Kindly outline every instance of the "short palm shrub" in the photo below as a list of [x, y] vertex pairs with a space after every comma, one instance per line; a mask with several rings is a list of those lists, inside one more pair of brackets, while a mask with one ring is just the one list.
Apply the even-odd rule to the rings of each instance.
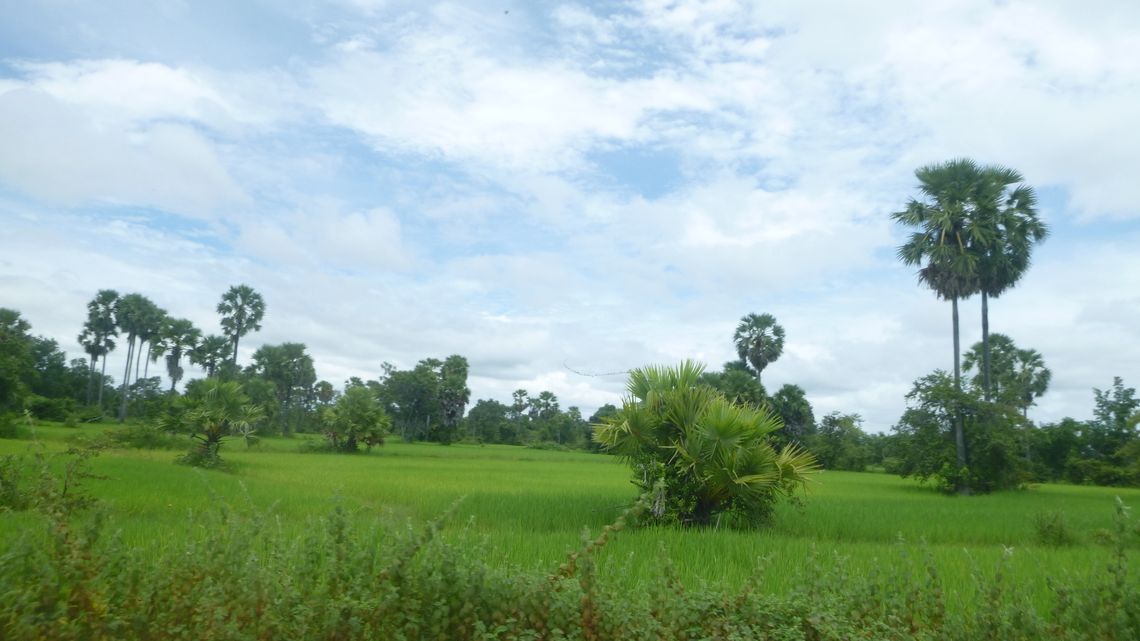
[[369, 451], [374, 445], [382, 445], [391, 425], [391, 420], [377, 400], [372, 390], [365, 387], [350, 387], [340, 396], [335, 405], [324, 410], [321, 420], [329, 447], [334, 451], [350, 453], [358, 451], [361, 444], [365, 445]]
[[794, 496], [818, 468], [814, 456], [792, 444], [777, 452], [770, 437], [783, 426], [779, 418], [765, 408], [737, 405], [699, 380], [704, 367], [688, 360], [676, 367], [651, 366], [631, 371], [622, 409], [595, 429], [595, 438], [607, 450], [625, 459], [634, 470], [634, 484], [653, 497], [647, 515], [658, 522], [700, 526], [712, 524], [747, 528], [767, 521], [778, 499]]

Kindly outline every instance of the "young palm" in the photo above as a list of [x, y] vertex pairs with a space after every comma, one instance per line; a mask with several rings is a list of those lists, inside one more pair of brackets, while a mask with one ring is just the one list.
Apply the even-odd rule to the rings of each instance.
[[800, 490], [817, 467], [813, 455], [792, 445], [778, 452], [771, 446], [770, 436], [782, 427], [780, 420], [765, 409], [736, 405], [699, 380], [704, 367], [688, 361], [675, 368], [651, 366], [631, 371], [628, 386], [629, 393], [621, 411], [596, 428], [595, 439], [634, 467], [636, 484], [647, 492], [661, 484], [661, 494], [656, 498], [653, 513], [657, 518], [672, 518], [684, 524], [703, 525], [727, 515], [749, 525], [768, 517], [776, 500]]

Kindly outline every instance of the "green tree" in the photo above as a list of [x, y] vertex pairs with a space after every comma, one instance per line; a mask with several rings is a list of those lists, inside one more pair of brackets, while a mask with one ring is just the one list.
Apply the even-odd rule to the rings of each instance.
[[816, 432], [808, 438], [806, 446], [816, 457], [821, 466], [825, 469], [853, 471], [864, 471], [875, 459], [870, 436], [861, 429], [862, 419], [858, 414], [843, 414], [839, 412], [832, 412], [821, 419]]
[[249, 371], [253, 375], [273, 383], [283, 416], [279, 424], [280, 431], [286, 434], [298, 428], [304, 418], [305, 404], [312, 395], [312, 389], [317, 379], [313, 360], [306, 352], [306, 345], [299, 343], [284, 343], [280, 345], [264, 345], [254, 353]]
[[[914, 477], [948, 492], [968, 486], [973, 491], [984, 492], [1015, 487], [1029, 477], [1023, 453], [1028, 424], [1015, 408], [1007, 405], [986, 402], [979, 397], [960, 389], [946, 372], [939, 370], [917, 380], [907, 397], [908, 407], [894, 428], [896, 437], [894, 452], [899, 461], [891, 468], [904, 477]], [[956, 431], [961, 425], [971, 450], [970, 465], [959, 465]]]
[[519, 443], [519, 438], [507, 416], [509, 409], [504, 403], [491, 399], [479, 399], [468, 413], [467, 419], [467, 432], [480, 443], [496, 443], [515, 444]]
[[440, 402], [440, 381], [439, 372], [442, 362], [437, 359], [423, 359], [412, 370], [399, 370], [387, 364], [381, 383], [380, 396], [384, 403], [386, 412], [391, 416], [403, 439], [407, 441], [422, 440], [430, 434], [432, 420], [440, 421], [442, 413]]
[[699, 384], [703, 366], [687, 361], [676, 367], [649, 366], [631, 371], [625, 400], [619, 413], [595, 429], [595, 438], [607, 449], [629, 462], [634, 470], [634, 483], [644, 491], [656, 493], [650, 513], [657, 520], [692, 525], [720, 523], [737, 526], [753, 526], [769, 518], [776, 500], [802, 488], [816, 467], [814, 456], [792, 445], [778, 452], [772, 445], [769, 437], [780, 428], [780, 420], [765, 409], [734, 404], [707, 385]]
[[210, 335], [201, 340], [189, 353], [190, 362], [205, 369], [208, 378], [213, 378], [220, 366], [231, 352], [231, 343], [225, 336]]
[[95, 297], [87, 304], [88, 316], [80, 342], [91, 357], [92, 373], [93, 378], [96, 355], [101, 362], [100, 383], [96, 403], [101, 409], [103, 405], [104, 382], [106, 378], [106, 356], [116, 348], [115, 338], [119, 335], [116, 320], [116, 311], [120, 295], [114, 290], [104, 289], [98, 291]]
[[771, 399], [772, 408], [781, 419], [784, 424], [780, 434], [786, 442], [803, 444], [805, 438], [816, 432], [816, 425], [812, 406], [806, 397], [805, 391], [797, 385], [784, 384]]
[[160, 424], [173, 431], [182, 430], [188, 431], [198, 444], [194, 451], [184, 459], [188, 463], [207, 467], [217, 465], [220, 461], [219, 453], [225, 436], [247, 431], [261, 419], [261, 409], [250, 403], [238, 381], [223, 381], [216, 379], [208, 379], [188, 390], [188, 409], [175, 420], [168, 417]]
[[[137, 364], [136, 340], [149, 332], [152, 324], [160, 314], [159, 308], [146, 297], [133, 292], [118, 299], [115, 308], [115, 323], [119, 332], [127, 335], [127, 352], [123, 380], [121, 381], [120, 404], [118, 419], [121, 422], [125, 421], [130, 397], [130, 376], [132, 363]], [[138, 347], [141, 352], [141, 341]]]
[[449, 444], [457, 438], [459, 426], [470, 398], [470, 391], [466, 384], [468, 372], [468, 363], [465, 357], [458, 355], [451, 355], [444, 360], [439, 372], [439, 403], [441, 411], [440, 421], [434, 439], [443, 444]]
[[[892, 214], [893, 220], [907, 227], [916, 228], [898, 250], [898, 257], [904, 264], [919, 267], [918, 280], [934, 291], [939, 298], [951, 301], [952, 313], [954, 384], [960, 390], [961, 374], [958, 301], [979, 292], [978, 255], [974, 247], [991, 241], [991, 229], [981, 217], [973, 214], [986, 185], [982, 170], [973, 160], [957, 159], [940, 164], [925, 166], [915, 171], [922, 199], [911, 199], [904, 210]], [[956, 420], [954, 426], [955, 442], [959, 468], [965, 468], [969, 463], [962, 420]], [[968, 486], [960, 490], [968, 493]]]
[[987, 399], [1019, 408], [1026, 417], [1029, 408], [1047, 391], [1051, 378], [1051, 371], [1045, 366], [1043, 358], [1036, 350], [1018, 348], [1012, 339], [1001, 333], [990, 334], [989, 357], [991, 372], [989, 379], [990, 393], [985, 392], [987, 382], [984, 367], [986, 356], [985, 345], [981, 342], [975, 344], [964, 356], [963, 366], [966, 371], [977, 369], [970, 382]]
[[263, 297], [250, 286], [242, 284], [233, 286], [223, 295], [216, 309], [217, 313], [221, 315], [221, 326], [224, 334], [231, 342], [231, 366], [236, 366], [239, 340], [250, 332], [260, 330], [265, 311], [265, 303]]
[[1136, 439], [1137, 411], [1140, 407], [1140, 398], [1137, 397], [1135, 388], [1125, 387], [1120, 377], [1114, 377], [1112, 387], [1104, 390], [1094, 388], [1094, 419], [1090, 427], [1090, 433], [1088, 442], [1090, 451], [1093, 455], [1102, 458], [1110, 458], [1114, 455], [1130, 441]]
[[758, 383], [760, 383], [762, 371], [781, 356], [784, 344], [785, 334], [783, 327], [779, 325], [771, 314], [748, 314], [742, 318], [735, 331], [733, 340], [741, 361], [748, 363], [753, 369]]
[[365, 387], [355, 387], [346, 390], [337, 400], [335, 404], [322, 412], [322, 423], [331, 447], [336, 451], [350, 453], [358, 452], [361, 442], [370, 450], [374, 445], [383, 445], [385, 436], [391, 425], [391, 420], [384, 412], [373, 393]]
[[991, 375], [988, 303], [990, 297], [996, 298], [1016, 284], [1028, 269], [1033, 246], [1047, 238], [1048, 227], [1038, 218], [1035, 193], [1032, 187], [1024, 184], [1023, 176], [1015, 170], [998, 166], [982, 167], [982, 184], [972, 214], [989, 230], [983, 234], [974, 234], [978, 241], [973, 249], [978, 255], [977, 270], [982, 312], [982, 385], [985, 401], [991, 400]]
[[182, 378], [184, 374], [184, 369], [181, 365], [183, 356], [193, 353], [201, 339], [201, 331], [193, 326], [191, 320], [167, 318], [159, 335], [157, 336], [153, 358], [165, 357], [166, 369], [171, 382], [169, 391], [174, 392], [177, 384]]
[[757, 378], [744, 369], [726, 367], [723, 372], [704, 372], [701, 377], [701, 382], [712, 387], [734, 403], [760, 407], [767, 403], [767, 396], [764, 388]]
[[0, 414], [20, 409], [23, 405], [23, 401], [28, 392], [27, 379], [32, 368], [32, 337], [29, 333], [31, 328], [30, 324], [21, 317], [20, 313], [12, 309], [0, 308]]

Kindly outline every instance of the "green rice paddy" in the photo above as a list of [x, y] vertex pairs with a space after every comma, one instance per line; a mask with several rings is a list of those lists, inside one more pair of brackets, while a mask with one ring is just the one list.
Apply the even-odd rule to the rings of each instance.
[[[442, 513], [459, 498], [463, 500], [441, 534], [493, 564], [549, 574], [580, 543], [584, 528], [595, 535], [636, 498], [627, 468], [612, 457], [583, 453], [535, 450], [520, 447], [391, 443], [370, 453], [352, 456], [300, 452], [303, 439], [270, 438], [249, 449], [234, 439], [222, 450], [231, 470], [200, 470], [173, 463], [178, 451], [106, 449], [91, 465], [102, 478], [86, 482], [90, 492], [101, 500], [115, 530], [142, 555], [155, 555], [186, 538], [200, 535], [197, 516], [221, 504], [270, 514], [265, 525], [301, 536], [340, 503], [361, 523], [379, 520], [418, 526]], [[1024, 587], [1042, 604], [1048, 595], [1047, 577], [1076, 578], [1104, 572], [1111, 550], [1099, 541], [1112, 528], [1114, 496], [1120, 496], [1127, 505], [1140, 506], [1140, 490], [1053, 485], [975, 497], [944, 496], [911, 481], [883, 474], [823, 472], [800, 506], [782, 504], [771, 526], [754, 531], [647, 528], [622, 531], [598, 556], [601, 580], [631, 590], [660, 575], [667, 557], [687, 585], [710, 584], [732, 589], [759, 571], [764, 589], [784, 594], [813, 572], [841, 569], [849, 574], [909, 568], [918, 573], [931, 563], [946, 585], [948, 605], [968, 604], [974, 595], [975, 575], [991, 576], [1000, 565], [1007, 581]], [[48, 425], [36, 429], [39, 446], [28, 440], [0, 440], [0, 455], [27, 452], [38, 446], [53, 451], [108, 427], [67, 428]], [[1078, 541], [1070, 547], [1050, 547], [1036, 542], [1034, 514], [1061, 510]], [[0, 512], [0, 540], [31, 530], [35, 516]], [[1140, 537], [1132, 536], [1132, 557]]]

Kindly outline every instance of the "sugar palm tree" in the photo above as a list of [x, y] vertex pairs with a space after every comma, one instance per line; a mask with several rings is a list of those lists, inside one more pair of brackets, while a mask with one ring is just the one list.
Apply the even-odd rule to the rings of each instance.
[[782, 427], [781, 421], [766, 409], [735, 404], [708, 386], [700, 383], [703, 366], [687, 361], [676, 367], [649, 366], [631, 371], [622, 410], [595, 428], [595, 440], [631, 464], [635, 473], [634, 483], [646, 491], [661, 488], [651, 511], [657, 517], [694, 525], [708, 524], [725, 515], [734, 514], [756, 521], [768, 516], [777, 498], [791, 494], [803, 486], [817, 467], [813, 456], [793, 445], [777, 452], [771, 444], [771, 435]]
[[120, 295], [114, 290], [106, 289], [98, 291], [96, 295], [88, 304], [88, 320], [85, 326], [85, 330], [89, 329], [92, 334], [92, 342], [99, 344], [100, 357], [102, 361], [100, 379], [96, 403], [102, 408], [103, 393], [106, 376], [106, 356], [116, 348], [115, 338], [119, 335], [116, 323], [116, 310]]
[[[958, 301], [979, 292], [977, 245], [991, 242], [993, 231], [980, 216], [975, 215], [979, 197], [985, 190], [986, 184], [981, 167], [970, 159], [959, 159], [916, 169], [921, 199], [911, 199], [904, 210], [891, 214], [894, 221], [915, 229], [896, 253], [904, 264], [919, 267], [918, 276], [920, 282], [933, 290], [938, 297], [951, 302], [952, 317], [954, 378], [956, 389], [961, 389], [960, 335]], [[959, 416], [954, 422], [958, 464], [964, 468], [968, 462], [963, 425]]]
[[211, 335], [199, 341], [197, 345], [189, 351], [190, 362], [205, 369], [208, 378], [213, 378], [219, 365], [223, 363], [230, 353], [230, 342], [225, 336]]
[[[156, 315], [157, 307], [148, 298], [134, 292], [118, 299], [115, 309], [115, 321], [118, 331], [126, 334], [128, 351], [125, 362], [124, 376], [121, 385], [122, 389], [118, 417], [120, 423], [126, 419], [129, 396], [130, 375], [132, 362], [137, 364], [136, 341], [140, 335], [147, 331], [152, 318]], [[141, 352], [141, 341], [138, 346]]]
[[198, 462], [207, 464], [217, 460], [219, 450], [224, 436], [249, 429], [263, 417], [260, 407], [251, 404], [244, 393], [240, 384], [235, 381], [221, 381], [216, 379], [205, 382], [201, 396], [194, 400], [194, 405], [182, 419], [194, 439], [198, 441]]
[[260, 322], [264, 316], [265, 304], [263, 297], [250, 286], [242, 284], [233, 286], [224, 294], [217, 307], [217, 312], [222, 316], [221, 321], [223, 332], [232, 342], [232, 351], [231, 364], [236, 365], [238, 345], [240, 338], [252, 331], [261, 330]]
[[766, 313], [761, 315], [749, 314], [743, 317], [738, 325], [733, 338], [739, 357], [753, 368], [757, 381], [760, 382], [762, 370], [780, 357], [784, 345], [785, 331], [776, 321], [775, 317]]
[[982, 367], [984, 398], [991, 401], [991, 377], [988, 302], [990, 297], [996, 298], [1015, 285], [1029, 267], [1032, 247], [1047, 237], [1049, 228], [1038, 218], [1035, 193], [1032, 187], [1023, 184], [1023, 176], [1015, 170], [997, 166], [983, 167], [984, 186], [980, 194], [976, 214], [983, 223], [991, 228], [987, 242], [978, 243], [975, 248], [978, 258], [977, 270], [981, 295], [983, 360]]
[[181, 366], [182, 357], [192, 352], [197, 346], [201, 338], [201, 331], [193, 326], [192, 322], [187, 319], [167, 319], [163, 329], [157, 340], [152, 358], [156, 360], [160, 357], [165, 356], [167, 373], [171, 380], [170, 392], [174, 392], [185, 371]]

